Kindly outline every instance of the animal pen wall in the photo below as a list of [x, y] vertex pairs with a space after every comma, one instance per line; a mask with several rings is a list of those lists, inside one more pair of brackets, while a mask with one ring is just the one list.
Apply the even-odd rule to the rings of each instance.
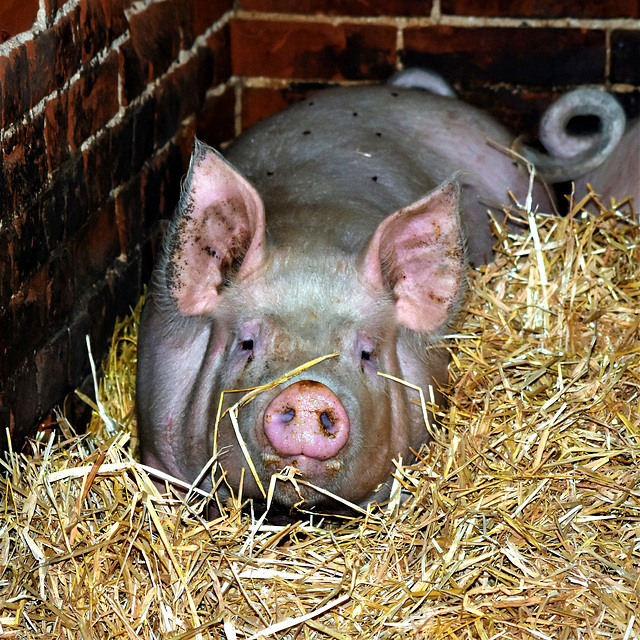
[[631, 118], [640, 112], [640, 5], [637, 0], [566, 1], [408, 0], [60, 0], [3, 0], [0, 10], [0, 291], [0, 432], [22, 437], [62, 401], [73, 412], [72, 392], [90, 372], [84, 337], [89, 334], [96, 358], [104, 355], [115, 321], [135, 304], [150, 276], [160, 221], [168, 217], [175, 206], [195, 135], [215, 146], [248, 126], [321, 86], [382, 81], [401, 66], [425, 66], [444, 74], [462, 99], [488, 110], [521, 135], [534, 139], [539, 115], [559, 93], [579, 85], [602, 86], [616, 95]]

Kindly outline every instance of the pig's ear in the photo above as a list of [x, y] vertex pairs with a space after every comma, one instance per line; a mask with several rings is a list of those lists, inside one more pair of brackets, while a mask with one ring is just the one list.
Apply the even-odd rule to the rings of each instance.
[[418, 332], [434, 332], [441, 328], [455, 311], [465, 290], [465, 278], [466, 266], [458, 212], [459, 186], [455, 181], [445, 183], [420, 200], [392, 214], [379, 225], [365, 251], [360, 268], [363, 279], [375, 288], [391, 291], [395, 300], [397, 319], [401, 325]]
[[198, 315], [212, 311], [217, 303], [221, 288], [229, 277], [242, 278], [260, 266], [263, 260], [265, 237], [264, 208], [260, 197], [254, 188], [220, 155], [213, 149], [197, 141], [176, 217], [169, 232], [165, 268], [167, 286], [181, 315]]

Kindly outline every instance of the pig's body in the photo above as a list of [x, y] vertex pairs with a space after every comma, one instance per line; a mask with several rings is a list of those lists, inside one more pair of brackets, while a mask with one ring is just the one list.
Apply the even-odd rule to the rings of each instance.
[[[241, 137], [225, 152], [225, 156], [256, 188], [265, 202], [272, 239], [277, 243], [294, 245], [301, 241], [329, 243], [355, 254], [361, 249], [381, 220], [395, 210], [416, 200], [459, 171], [457, 178], [462, 187], [462, 220], [467, 229], [467, 255], [473, 264], [485, 264], [491, 257], [495, 239], [491, 232], [487, 207], [509, 203], [508, 189], [523, 203], [528, 187], [528, 178], [506, 154], [490, 146], [487, 141], [491, 140], [508, 149], [514, 138], [507, 130], [485, 113], [456, 99], [419, 91], [387, 87], [354, 87], [324, 91], [256, 125]], [[533, 201], [543, 210], [552, 211], [552, 205], [543, 186], [535, 184]], [[302, 227], [317, 232], [299, 234]]]
[[[305, 479], [359, 505], [387, 496], [394, 457], [408, 458], [429, 438], [415, 392], [376, 374], [381, 371], [422, 387], [446, 382], [447, 354], [433, 346], [448, 326], [463, 296], [465, 263], [460, 221], [465, 225], [470, 256], [478, 263], [491, 255], [492, 240], [484, 202], [505, 202], [509, 188], [524, 200], [529, 181], [505, 156], [486, 144], [487, 137], [508, 147], [513, 137], [484, 113], [454, 99], [395, 87], [330, 89], [263, 122], [242, 135], [225, 153], [239, 174], [211, 150], [197, 146], [183, 196], [143, 314], [139, 341], [138, 398], [139, 429], [145, 462], [191, 483], [214, 452], [213, 427], [221, 391], [261, 385], [318, 356], [338, 353], [281, 387], [262, 394], [240, 412], [240, 429], [264, 487], [273, 472], [295, 465]], [[229, 422], [222, 422], [216, 445], [228, 485], [235, 490], [243, 483], [243, 497], [261, 498]], [[275, 500], [288, 507], [300, 500], [290, 483], [279, 483]], [[313, 490], [302, 489], [307, 506], [331, 502]], [[544, 191], [536, 187], [535, 198], [546, 208], [549, 204]], [[461, 195], [456, 183], [445, 181], [455, 174], [462, 184]], [[211, 488], [211, 479], [206, 476], [201, 486]]]
[[608, 206], [612, 198], [619, 201], [628, 196], [632, 197], [636, 212], [640, 209], [640, 120], [636, 120], [628, 129], [610, 156], [605, 160], [603, 164], [592, 172], [576, 180], [576, 193], [581, 197], [586, 191], [588, 183], [600, 197], [602, 202]]

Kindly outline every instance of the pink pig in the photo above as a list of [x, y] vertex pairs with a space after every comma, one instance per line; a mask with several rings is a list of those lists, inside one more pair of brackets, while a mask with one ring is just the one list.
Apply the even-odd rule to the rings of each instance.
[[[250, 128], [221, 155], [197, 141], [177, 214], [167, 234], [164, 254], [156, 270], [140, 328], [137, 405], [143, 462], [192, 483], [214, 454], [214, 427], [221, 391], [260, 386], [317, 357], [337, 353], [284, 384], [259, 395], [239, 412], [239, 430], [264, 488], [274, 473], [295, 466], [301, 479], [359, 505], [388, 498], [395, 457], [408, 461], [429, 437], [416, 391], [379, 374], [396, 376], [441, 398], [437, 386], [447, 382], [447, 352], [439, 345], [464, 297], [467, 258], [476, 264], [491, 258], [493, 241], [486, 206], [507, 201], [509, 189], [524, 202], [530, 180], [509, 157], [486, 143], [488, 138], [508, 148], [515, 138], [485, 113], [451, 97], [395, 86], [341, 88], [324, 91]], [[228, 419], [224, 419], [217, 435], [218, 462], [226, 477], [219, 487], [223, 498], [242, 484], [243, 498], [263, 498]], [[277, 481], [275, 501], [286, 509], [304, 499], [304, 507], [341, 508], [330, 497], [303, 484], [299, 495], [291, 482]], [[543, 186], [535, 185], [534, 202], [547, 211], [552, 206]], [[208, 472], [200, 484], [207, 491], [213, 486]]]

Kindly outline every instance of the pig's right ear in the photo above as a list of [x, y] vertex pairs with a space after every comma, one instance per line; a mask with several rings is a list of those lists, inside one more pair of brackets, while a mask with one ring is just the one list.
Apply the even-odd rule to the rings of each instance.
[[265, 241], [264, 205], [256, 190], [216, 151], [196, 140], [194, 152], [176, 217], [168, 234], [164, 271], [166, 285], [181, 315], [199, 315], [212, 311], [217, 304], [221, 288], [230, 276], [241, 279], [262, 265]]
[[437, 332], [453, 316], [462, 299], [466, 285], [466, 265], [458, 211], [459, 186], [454, 180], [445, 183], [420, 200], [391, 214], [378, 226], [362, 258], [360, 266], [361, 277], [373, 288], [390, 292], [395, 300], [396, 316], [399, 324], [417, 332], [425, 333]]

